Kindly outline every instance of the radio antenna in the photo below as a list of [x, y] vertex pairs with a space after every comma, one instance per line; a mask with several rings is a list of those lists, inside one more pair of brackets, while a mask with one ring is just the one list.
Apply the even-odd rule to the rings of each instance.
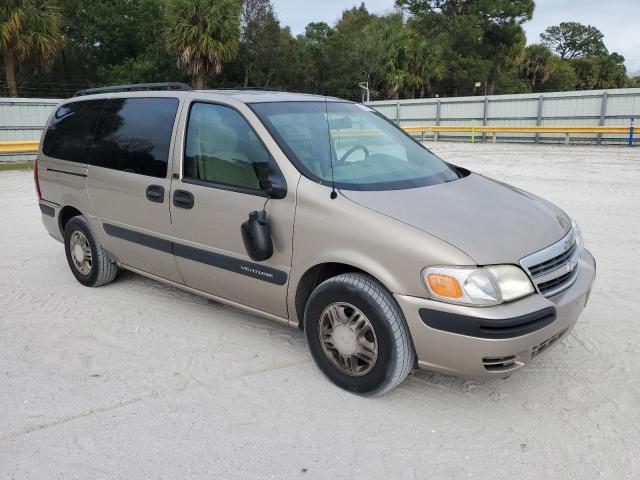
[[329, 119], [328, 108], [328, 103], [326, 95], [325, 98], [325, 109], [327, 125], [327, 129], [329, 148], [330, 161], [331, 175], [331, 185], [332, 189], [330, 195], [330, 199], [337, 199], [337, 193], [335, 189], [334, 169], [333, 160], [333, 152], [331, 138]]

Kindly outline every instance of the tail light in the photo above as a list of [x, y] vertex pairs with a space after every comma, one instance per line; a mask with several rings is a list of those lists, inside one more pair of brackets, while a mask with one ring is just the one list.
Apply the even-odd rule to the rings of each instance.
[[34, 162], [33, 170], [34, 172], [34, 181], [36, 192], [38, 199], [38, 200], [42, 199], [42, 196], [39, 183], [38, 172], [38, 163], [37, 158]]

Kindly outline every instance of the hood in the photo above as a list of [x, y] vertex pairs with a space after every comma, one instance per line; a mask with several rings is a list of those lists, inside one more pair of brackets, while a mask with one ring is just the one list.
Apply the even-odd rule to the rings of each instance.
[[567, 233], [571, 225], [569, 217], [558, 207], [534, 195], [477, 174], [472, 174], [455, 181], [420, 188], [386, 191], [367, 191], [341, 190], [342, 194], [352, 201], [426, 232], [457, 247], [481, 265], [508, 263], [516, 264], [520, 259], [557, 241]]

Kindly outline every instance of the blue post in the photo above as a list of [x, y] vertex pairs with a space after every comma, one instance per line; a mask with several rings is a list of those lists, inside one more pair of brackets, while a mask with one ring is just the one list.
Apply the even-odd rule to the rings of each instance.
[[631, 118], [630, 126], [629, 131], [629, 141], [628, 143], [629, 147], [633, 147], [633, 143], [634, 127], [634, 118]]

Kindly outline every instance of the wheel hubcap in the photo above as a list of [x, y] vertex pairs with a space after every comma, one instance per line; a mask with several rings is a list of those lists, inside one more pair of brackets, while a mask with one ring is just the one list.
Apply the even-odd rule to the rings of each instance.
[[338, 325], [332, 333], [333, 344], [341, 355], [353, 355], [357, 348], [356, 336], [354, 332], [345, 325]]
[[351, 304], [339, 302], [330, 304], [323, 312], [319, 324], [319, 336], [323, 350], [328, 359], [343, 373], [353, 376], [365, 375], [374, 367], [378, 353], [378, 346], [376, 336], [372, 325], [368, 319], [361, 311]]
[[90, 273], [92, 264], [92, 258], [91, 249], [88, 241], [83, 232], [76, 230], [71, 234], [69, 249], [70, 247], [70, 255], [75, 268], [83, 275], [87, 275]]
[[74, 245], [74, 249], [73, 253], [76, 261], [78, 262], [82, 262], [84, 258], [84, 252], [82, 248], [79, 244]]

